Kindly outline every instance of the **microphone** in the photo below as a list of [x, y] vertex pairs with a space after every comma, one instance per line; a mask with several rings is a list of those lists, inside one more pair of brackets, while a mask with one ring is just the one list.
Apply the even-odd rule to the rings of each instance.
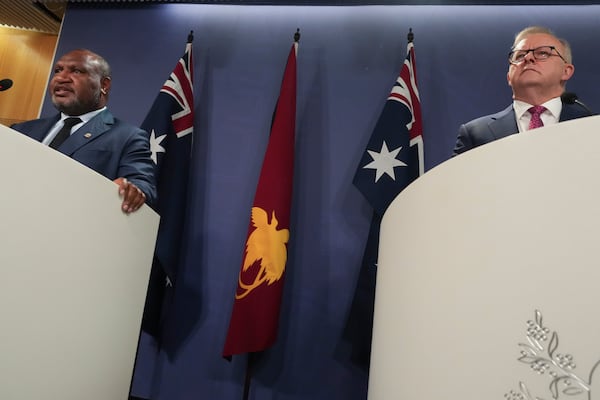
[[566, 104], [576, 104], [583, 108], [585, 110], [591, 115], [596, 115], [596, 113], [592, 112], [585, 104], [578, 100], [578, 98], [576, 94], [572, 92], [564, 92], [561, 96], [561, 101]]
[[3, 91], [8, 89], [12, 87], [13, 83], [14, 82], [10, 79], [3, 79], [1, 80], [0, 81], [0, 91]]

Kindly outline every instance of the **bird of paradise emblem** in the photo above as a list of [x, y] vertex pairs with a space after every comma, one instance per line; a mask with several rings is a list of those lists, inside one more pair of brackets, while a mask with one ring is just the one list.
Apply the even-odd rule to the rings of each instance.
[[[241, 299], [245, 297], [253, 290], [265, 282], [269, 285], [281, 279], [284, 272], [287, 258], [287, 249], [286, 245], [289, 239], [289, 229], [277, 229], [278, 225], [278, 221], [273, 210], [270, 223], [269, 222], [267, 212], [261, 208], [257, 207], [253, 207], [251, 211], [251, 219], [252, 225], [255, 229], [247, 238], [245, 256], [242, 269], [239, 276], [238, 282], [242, 292], [236, 294], [236, 299]], [[254, 280], [250, 283], [244, 283], [241, 275], [257, 262], [261, 264]]]

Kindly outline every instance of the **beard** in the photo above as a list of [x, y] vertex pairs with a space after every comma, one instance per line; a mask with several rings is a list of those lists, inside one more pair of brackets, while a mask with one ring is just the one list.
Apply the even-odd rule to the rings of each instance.
[[89, 98], [87, 99], [82, 99], [81, 96], [75, 96], [71, 98], [58, 97], [52, 94], [52, 102], [56, 109], [65, 114], [71, 116], [78, 116], [101, 108], [100, 99], [100, 92], [98, 91]]

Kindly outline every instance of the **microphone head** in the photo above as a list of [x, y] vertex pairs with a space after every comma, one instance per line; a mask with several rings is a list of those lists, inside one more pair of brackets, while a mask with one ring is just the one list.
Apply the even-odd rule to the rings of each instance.
[[0, 91], [3, 91], [8, 89], [13, 86], [13, 81], [10, 79], [4, 79], [0, 80]]
[[564, 92], [561, 96], [561, 100], [563, 103], [570, 104], [575, 104], [578, 99], [577, 95], [575, 93], [571, 92]]
[[561, 96], [561, 100], [564, 104], [568, 104], [571, 105], [576, 104], [585, 110], [590, 116], [593, 115], [598, 115], [592, 111], [585, 104], [578, 100], [578, 98], [576, 94], [571, 92], [564, 92]]

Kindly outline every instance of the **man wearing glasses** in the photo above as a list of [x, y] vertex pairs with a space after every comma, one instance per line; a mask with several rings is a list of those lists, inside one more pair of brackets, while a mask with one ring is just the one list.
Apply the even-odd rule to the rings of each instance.
[[524, 29], [516, 35], [512, 49], [507, 57], [509, 65], [507, 79], [513, 93], [513, 103], [503, 111], [494, 114], [481, 117], [460, 126], [454, 154], [460, 154], [470, 149], [512, 134], [567, 120], [590, 116], [590, 111], [579, 103], [570, 104], [561, 102], [561, 96], [565, 90], [566, 83], [574, 73], [570, 46], [566, 40], [556, 37], [552, 31], [544, 27], [534, 26]]

